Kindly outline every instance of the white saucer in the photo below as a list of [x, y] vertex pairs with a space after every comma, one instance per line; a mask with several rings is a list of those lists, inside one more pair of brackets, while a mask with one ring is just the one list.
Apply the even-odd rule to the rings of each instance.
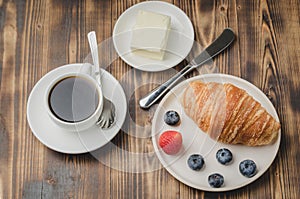
[[[270, 166], [275, 158], [279, 148], [281, 135], [280, 131], [277, 139], [275, 143], [269, 145], [256, 147], [250, 147], [242, 145], [233, 145], [220, 143], [213, 140], [203, 132], [197, 126], [185, 113], [179, 101], [182, 93], [191, 81], [199, 80], [205, 82], [216, 82], [223, 83], [228, 82], [236, 86], [245, 90], [255, 99], [279, 122], [279, 119], [274, 106], [262, 91], [252, 84], [240, 78], [223, 74], [207, 74], [191, 78], [179, 84], [170, 91], [163, 99], [156, 110], [155, 114], [152, 121], [152, 140], [156, 154], [164, 167], [171, 174], [180, 181], [194, 188], [203, 190], [216, 192], [233, 190], [245, 186], [259, 178]], [[182, 133], [183, 141], [183, 147], [179, 154], [171, 156], [164, 153], [158, 145], [158, 141], [160, 134], [167, 130], [176, 130]], [[257, 166], [257, 174], [250, 179], [241, 175], [239, 171], [239, 163], [243, 160], [248, 158], [254, 160]], [[195, 153], [200, 153], [204, 158], [206, 166], [199, 171], [194, 171], [189, 168], [187, 164], [188, 157]], [[228, 165], [221, 165], [216, 159], [215, 154], [219, 148], [227, 148], [233, 153], [233, 162]], [[174, 127], [166, 125], [163, 118], [166, 111], [173, 110], [178, 112], [181, 118], [181, 122], [179, 126]], [[208, 176], [213, 173], [221, 173], [224, 177], [224, 186], [217, 188], [212, 188], [208, 183]]]
[[49, 117], [43, 104], [44, 93], [51, 79], [60, 75], [66, 72], [78, 72], [82, 71], [82, 64], [70, 64], [68, 65], [62, 66], [51, 71], [41, 78], [36, 84], [32, 90], [28, 99], [27, 108], [27, 119], [30, 127], [33, 133], [43, 144], [52, 149], [59, 152], [71, 154], [77, 154], [89, 152], [97, 149], [108, 143], [119, 131], [121, 128], [126, 116], [127, 106], [127, 101], [123, 89], [119, 83], [111, 74], [104, 70], [101, 70], [102, 77], [103, 92], [106, 98], [110, 99], [116, 107], [116, 123], [112, 128], [105, 130], [99, 128], [96, 125], [84, 131], [78, 132], [72, 132], [64, 130], [55, 124]]
[[[119, 18], [116, 23], [113, 32], [113, 40], [114, 46], [118, 54], [125, 62], [133, 67], [143, 71], [155, 72], [165, 70], [177, 65], [187, 56], [191, 49], [193, 45], [194, 41], [194, 31], [193, 26], [190, 20], [186, 14], [180, 9], [174, 5], [169, 3], [157, 1], [147, 1], [135, 5], [126, 10]], [[150, 11], [167, 15], [171, 17], [171, 29], [168, 40], [167, 47], [167, 51], [165, 55], [164, 60], [155, 60], [141, 57], [132, 53], [131, 52], [130, 45], [132, 34], [131, 30], [134, 25], [136, 20], [136, 16], [139, 10], [143, 10]]]

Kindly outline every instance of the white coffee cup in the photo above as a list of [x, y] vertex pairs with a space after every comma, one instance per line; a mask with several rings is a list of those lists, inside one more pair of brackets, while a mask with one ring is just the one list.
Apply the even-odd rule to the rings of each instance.
[[[91, 76], [87, 74], [80, 72], [68, 72], [53, 79], [47, 88], [45, 93], [44, 102], [47, 112], [50, 118], [59, 126], [69, 131], [75, 132], [85, 130], [96, 124], [96, 123], [102, 112], [103, 108], [103, 95], [101, 87], [97, 81]], [[89, 115], [83, 118], [79, 119], [74, 119], [76, 115], [80, 115], [78, 110], [85, 110], [84, 107], [89, 107], [92, 105], [88, 104], [91, 100], [85, 99], [86, 95], [85, 91], [90, 89], [83, 89], [80, 82], [87, 82], [82, 85], [88, 85], [92, 88], [93, 87], [95, 91], [94, 95], [98, 98], [97, 102], [93, 105], [94, 109], [90, 111]], [[68, 81], [74, 81], [74, 87], [70, 90], [63, 86], [63, 84], [68, 85], [72, 85], [69, 83], [65, 83], [66, 79]], [[71, 111], [73, 121], [70, 120], [68, 121], [65, 116], [60, 116], [65, 114], [64, 111], [70, 115]], [[67, 102], [65, 101], [71, 101], [71, 109], [68, 103], [67, 105], [68, 108], [64, 108]], [[55, 95], [55, 91], [57, 93], [62, 93], [62, 95]], [[58, 107], [63, 107], [64, 110], [59, 110]], [[58, 106], [54, 105], [56, 100]], [[67, 94], [72, 92], [72, 96]], [[60, 92], [66, 90], [66, 93]], [[55, 100], [55, 96], [58, 96], [57, 99]], [[81, 103], [77, 103], [76, 100], [80, 102]], [[80, 107], [76, 105], [81, 104]], [[85, 102], [84, 106], [81, 105]], [[56, 106], [57, 109], [53, 108]], [[66, 95], [68, 97], [63, 97]], [[74, 88], [78, 87], [78, 89]]]

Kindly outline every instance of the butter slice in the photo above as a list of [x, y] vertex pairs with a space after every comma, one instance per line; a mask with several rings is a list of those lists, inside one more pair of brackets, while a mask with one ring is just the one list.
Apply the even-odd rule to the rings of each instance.
[[149, 58], [158, 60], [162, 60], [164, 56], [167, 44], [168, 37], [171, 24], [171, 17], [165, 15], [147, 11], [140, 10], [137, 15], [136, 22], [135, 26], [133, 28], [132, 32], [133, 32], [132, 36], [131, 45], [132, 52], [138, 55]]

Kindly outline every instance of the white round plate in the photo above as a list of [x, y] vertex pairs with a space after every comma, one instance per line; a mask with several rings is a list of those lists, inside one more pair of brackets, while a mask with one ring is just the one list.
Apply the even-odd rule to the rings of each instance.
[[[194, 77], [185, 81], [178, 85], [170, 92], [163, 99], [159, 105], [155, 113], [152, 124], [152, 140], [156, 154], [164, 167], [176, 178], [180, 181], [194, 188], [213, 192], [233, 190], [245, 186], [259, 178], [269, 167], [273, 161], [278, 151], [281, 137], [280, 132], [277, 140], [274, 144], [257, 147], [251, 147], [240, 145], [232, 145], [216, 142], [199, 129], [195, 123], [186, 115], [180, 104], [180, 96], [190, 81], [199, 80], [206, 82], [218, 82], [222, 83], [229, 82], [236, 86], [245, 90], [255, 99], [278, 121], [279, 121], [276, 111], [272, 104], [262, 91], [250, 83], [240, 78], [228, 75], [220, 74], [208, 74]], [[166, 130], [176, 130], [182, 133], [183, 141], [183, 149], [176, 155], [168, 155], [163, 152], [158, 145], [159, 135]], [[257, 174], [251, 178], [248, 178], [241, 175], [239, 171], [239, 163], [245, 159], [250, 159], [254, 160], [257, 166]], [[193, 153], [198, 153], [204, 156], [205, 166], [199, 171], [194, 171], [189, 168], [187, 164], [188, 157]], [[215, 155], [217, 150], [224, 147], [229, 149], [233, 155], [233, 162], [228, 165], [222, 165], [216, 160]], [[176, 127], [169, 126], [165, 124], [163, 119], [164, 115], [167, 110], [175, 110], [181, 115], [181, 124]], [[222, 187], [218, 188], [212, 188], [208, 183], [208, 176], [213, 173], [221, 173], [224, 177], [224, 183]]]
[[43, 103], [46, 88], [52, 79], [67, 72], [78, 72], [82, 71], [82, 64], [71, 64], [59, 67], [49, 72], [39, 80], [32, 90], [28, 99], [27, 108], [27, 119], [30, 127], [34, 135], [45, 145], [53, 150], [64, 153], [73, 154], [77, 154], [89, 152], [97, 149], [109, 142], [119, 131], [125, 119], [127, 108], [126, 98], [123, 89], [119, 83], [111, 74], [104, 70], [101, 70], [102, 76], [101, 76], [103, 84], [103, 92], [106, 98], [110, 99], [116, 107], [116, 123], [111, 129], [104, 130], [95, 125], [88, 129], [83, 131], [73, 132], [64, 130], [55, 124], [48, 115]]
[[[143, 71], [155, 72], [165, 70], [177, 65], [187, 56], [191, 49], [193, 45], [194, 41], [194, 31], [193, 26], [190, 20], [186, 14], [180, 9], [174, 5], [169, 3], [157, 1], [147, 1], [135, 5], [126, 10], [119, 18], [116, 23], [113, 32], [113, 40], [114, 46], [118, 54], [125, 62], [133, 67]], [[169, 36], [165, 55], [163, 60], [155, 60], [142, 57], [131, 53], [130, 44], [132, 38], [132, 34], [131, 30], [135, 24], [137, 14], [139, 10], [144, 10], [158, 13], [170, 16], [171, 18], [171, 30]]]

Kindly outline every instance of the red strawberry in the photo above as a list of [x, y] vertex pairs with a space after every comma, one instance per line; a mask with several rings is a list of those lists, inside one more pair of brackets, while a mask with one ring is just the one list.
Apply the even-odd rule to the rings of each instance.
[[182, 136], [179, 132], [171, 130], [170, 130], [162, 133], [159, 138], [159, 145], [163, 150], [166, 153], [170, 155], [174, 155], [174, 154], [178, 153], [181, 148], [182, 144]]

